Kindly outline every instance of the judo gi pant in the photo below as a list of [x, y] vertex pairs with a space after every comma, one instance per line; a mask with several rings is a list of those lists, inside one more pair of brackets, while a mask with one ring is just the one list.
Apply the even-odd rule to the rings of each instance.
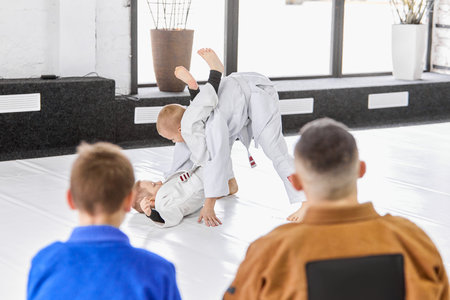
[[296, 191], [288, 179], [289, 176], [295, 173], [294, 158], [289, 154], [286, 142], [282, 133], [282, 127], [281, 118], [272, 118], [259, 136], [258, 142], [267, 157], [271, 160], [276, 171], [282, 180], [286, 190], [290, 203], [296, 203], [301, 201], [301, 196], [300, 192]]

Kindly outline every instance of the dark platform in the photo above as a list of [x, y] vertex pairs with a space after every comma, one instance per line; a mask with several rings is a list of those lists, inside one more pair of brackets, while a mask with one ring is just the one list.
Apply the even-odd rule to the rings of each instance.
[[[303, 125], [312, 120], [322, 117], [330, 117], [340, 121], [352, 128], [366, 128], [445, 121], [450, 120], [450, 76], [434, 73], [423, 73], [422, 80], [412, 81], [404, 81], [396, 80], [391, 76], [358, 77], [275, 81], [276, 87], [279, 92], [280, 100], [314, 97], [314, 112], [310, 114], [286, 115], [282, 116], [283, 124], [283, 130], [285, 134], [296, 134]], [[119, 105], [121, 113], [121, 127], [118, 131], [118, 136], [124, 137], [128, 135], [130, 138], [126, 144], [124, 139], [117, 140], [124, 145], [130, 147], [170, 145], [171, 141], [166, 141], [157, 136], [155, 124], [132, 124], [135, 107], [162, 106], [171, 103], [178, 103], [186, 106], [189, 102], [189, 96], [187, 91], [180, 93], [162, 93], [156, 88], [141, 88], [139, 92], [140, 101], [122, 101]], [[368, 110], [368, 94], [409, 91], [409, 105], [405, 107], [399, 107]]]
[[[125, 148], [133, 148], [168, 145], [172, 142], [163, 139], [157, 133], [155, 124], [134, 124], [135, 107], [157, 107], [172, 103], [189, 104], [189, 96], [187, 91], [180, 93], [162, 93], [156, 88], [140, 88], [139, 101], [130, 100], [125, 97], [114, 97], [114, 81], [102, 78], [86, 77], [84, 78], [66, 78], [54, 80], [29, 79], [17, 80], [0, 80], [0, 95], [40, 92], [42, 107], [40, 112], [35, 112], [0, 114], [0, 125], [4, 129], [0, 139], [0, 160], [56, 155], [73, 153], [77, 144], [82, 140], [91, 142], [100, 140], [116, 143]], [[450, 120], [450, 76], [433, 73], [424, 73], [422, 79], [417, 81], [399, 81], [390, 76], [339, 78], [279, 81], [275, 81], [281, 100], [314, 97], [314, 113], [282, 116], [284, 134], [296, 134], [301, 126], [310, 121], [322, 117], [330, 117], [345, 123], [352, 128], [365, 128], [446, 121]], [[368, 95], [373, 94], [404, 91], [409, 92], [409, 106], [399, 107], [377, 109], [368, 109]]]
[[[427, 123], [433, 121], [445, 121], [450, 120], [450, 76], [434, 73], [423, 73], [422, 80], [410, 81], [394, 80], [392, 76], [337, 78], [284, 82], [277, 82], [277, 86], [281, 100], [285, 99], [314, 97], [314, 110], [313, 114], [283, 116], [283, 126], [285, 133], [297, 133], [299, 128], [308, 122], [317, 118], [328, 117], [341, 121], [351, 128], [368, 128], [410, 124]], [[368, 94], [399, 92], [407, 91], [409, 95], [409, 105], [405, 107], [398, 107], [378, 109], [368, 109]]]
[[89, 142], [98, 141], [115, 141], [114, 99], [115, 85], [113, 80], [102, 78], [83, 77], [85, 78], [64, 78], [53, 80], [29, 79], [22, 79], [0, 80], [0, 95], [37, 93], [41, 93], [41, 110], [30, 112], [6, 113], [0, 114], [0, 126], [2, 130], [0, 137], [0, 160], [6, 160], [31, 157], [55, 155], [74, 152], [75, 147], [82, 139]]

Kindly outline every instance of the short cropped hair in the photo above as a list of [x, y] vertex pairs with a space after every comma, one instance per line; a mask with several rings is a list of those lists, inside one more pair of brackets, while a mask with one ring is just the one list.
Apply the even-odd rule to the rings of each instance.
[[185, 109], [184, 107], [178, 104], [170, 104], [163, 107], [159, 113], [158, 116], [156, 125], [158, 133], [161, 133], [161, 129], [164, 128], [172, 131], [176, 131], [180, 125]]
[[357, 177], [359, 165], [359, 156], [356, 142], [353, 136], [348, 132], [348, 128], [343, 124], [334, 120], [327, 118], [323, 118], [311, 122], [305, 125], [300, 131], [301, 137], [295, 148], [295, 155], [297, 160], [300, 160], [306, 171], [312, 175], [324, 196], [329, 199], [335, 199], [346, 195]]
[[83, 143], [78, 146], [77, 151], [78, 156], [73, 164], [70, 179], [70, 190], [75, 206], [80, 210], [86, 212], [91, 215], [95, 215], [100, 213], [111, 214], [117, 212], [120, 208], [125, 198], [131, 193], [135, 179], [133, 168], [130, 162], [122, 152], [120, 147], [112, 144], [103, 142], [92, 144]]
[[143, 199], [147, 197], [154, 198], [155, 196], [150, 192], [146, 189], [142, 187], [142, 183], [140, 180], [135, 183], [133, 188], [135, 192], [132, 201], [132, 207], [136, 210], [141, 213], [143, 213], [143, 211], [140, 205], [140, 203]]

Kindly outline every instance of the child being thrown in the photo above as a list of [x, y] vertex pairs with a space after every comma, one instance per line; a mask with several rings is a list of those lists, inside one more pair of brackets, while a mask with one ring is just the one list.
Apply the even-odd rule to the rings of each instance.
[[[234, 73], [222, 79], [219, 90], [213, 84], [210, 79], [200, 92], [197, 83], [190, 73], [184, 68], [177, 68], [175, 75], [187, 84], [191, 93], [195, 98], [187, 109], [177, 104], [171, 104], [164, 107], [159, 114], [157, 122], [157, 129], [160, 135], [176, 143], [171, 171], [175, 172], [187, 164], [202, 166], [205, 202], [198, 219], [200, 223], [203, 219], [206, 226], [217, 226], [222, 223], [215, 214], [214, 207], [216, 200], [230, 194], [228, 181], [234, 178], [230, 154], [233, 143], [238, 138], [248, 149], [253, 138], [255, 145], [260, 145], [268, 158], [272, 160], [275, 169], [284, 183], [290, 202], [294, 203], [300, 201], [300, 195], [292, 187], [289, 181], [290, 176], [294, 173], [293, 157], [288, 154], [287, 146], [281, 131], [281, 116], [279, 110], [278, 95], [271, 81], [266, 77], [257, 73]], [[210, 49], [203, 49], [198, 52], [214, 71], [223, 72], [223, 66], [216, 54]], [[249, 153], [250, 164], [253, 168], [256, 164]]]
[[[137, 181], [134, 186], [135, 195], [132, 201], [132, 207], [139, 212], [143, 213], [153, 221], [157, 226], [165, 228], [178, 225], [184, 217], [198, 211], [202, 206], [205, 198], [203, 189], [202, 168], [199, 167], [190, 171], [179, 171], [166, 178], [164, 182], [156, 182], [144, 180]], [[230, 180], [229, 185], [230, 195], [236, 193], [238, 188], [235, 180]]]

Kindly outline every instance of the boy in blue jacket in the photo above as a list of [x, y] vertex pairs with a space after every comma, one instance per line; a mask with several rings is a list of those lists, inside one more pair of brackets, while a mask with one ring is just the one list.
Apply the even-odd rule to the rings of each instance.
[[70, 208], [79, 210], [79, 227], [75, 228], [66, 242], [56, 242], [41, 250], [33, 259], [28, 282], [27, 299], [97, 299], [181, 299], [177, 286], [174, 266], [165, 259], [145, 250], [132, 247], [127, 236], [118, 229], [126, 214], [130, 209], [133, 196], [134, 174], [132, 166], [119, 147], [106, 143], [98, 143], [93, 145], [83, 144], [78, 147], [78, 156], [72, 167], [69, 190], [66, 195]]

